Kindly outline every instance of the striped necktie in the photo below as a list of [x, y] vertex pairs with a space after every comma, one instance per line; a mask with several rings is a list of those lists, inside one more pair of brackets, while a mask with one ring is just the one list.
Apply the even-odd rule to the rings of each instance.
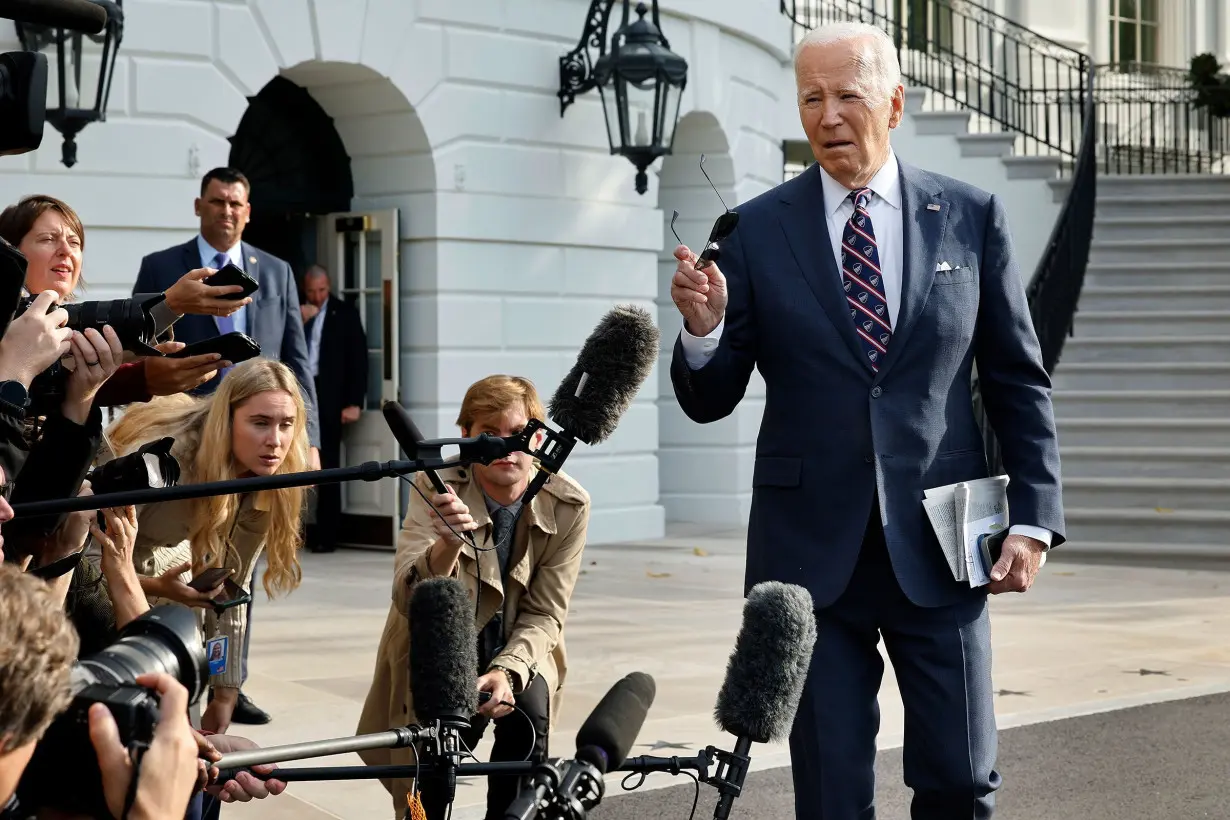
[[870, 214], [867, 208], [873, 194], [871, 188], [863, 188], [851, 193], [855, 208], [844, 229], [841, 253], [843, 287], [859, 341], [871, 370], [878, 372], [879, 365], [886, 353], [892, 333], [878, 251]]

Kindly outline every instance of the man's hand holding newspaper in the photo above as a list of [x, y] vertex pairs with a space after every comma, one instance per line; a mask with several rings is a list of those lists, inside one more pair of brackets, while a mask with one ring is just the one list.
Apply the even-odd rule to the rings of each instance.
[[966, 582], [972, 587], [988, 585], [990, 594], [1027, 591], [1045, 560], [1046, 544], [1020, 533], [1006, 534], [1009, 528], [1009, 515], [1006, 492], [1009, 477], [1002, 475], [926, 490], [923, 504], [955, 579]]

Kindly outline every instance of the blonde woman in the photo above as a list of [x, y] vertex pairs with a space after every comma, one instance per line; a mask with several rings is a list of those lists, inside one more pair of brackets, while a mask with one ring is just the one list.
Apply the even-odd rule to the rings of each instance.
[[[223, 670], [210, 676], [214, 694], [202, 718], [202, 728], [222, 734], [229, 726], [244, 677], [242, 651], [247, 629], [245, 607], [235, 606], [216, 616], [210, 602], [223, 588], [200, 592], [184, 582], [209, 566], [232, 569], [231, 580], [251, 593], [254, 568], [262, 552], [267, 554], [267, 568], [261, 581], [269, 597], [293, 591], [301, 581], [299, 557], [303, 487], [151, 504], [138, 509], [139, 527], [132, 556], [147, 596], [205, 609], [205, 639], [225, 638]], [[305, 405], [293, 372], [282, 363], [257, 358], [234, 367], [209, 397], [168, 396], [132, 408], [107, 431], [115, 455], [124, 455], [153, 440], [168, 436], [175, 438], [173, 452], [182, 467], [181, 483], [195, 483], [305, 471], [309, 459]]]

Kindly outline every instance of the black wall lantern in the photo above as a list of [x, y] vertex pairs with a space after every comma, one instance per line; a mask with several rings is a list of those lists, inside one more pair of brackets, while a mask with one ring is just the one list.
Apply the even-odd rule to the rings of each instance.
[[[107, 21], [102, 33], [95, 35], [85, 34], [67, 29], [18, 23], [15, 28], [24, 51], [39, 52], [51, 45], [55, 47], [54, 65], [58, 74], [58, 91], [57, 104], [47, 106], [46, 120], [63, 135], [62, 163], [71, 168], [77, 161], [76, 135], [89, 123], [104, 121], [118, 49], [122, 38], [123, 22], [122, 0], [90, 0], [106, 9]], [[85, 38], [102, 47], [98, 53], [84, 48]], [[86, 60], [90, 63], [85, 79], [92, 84], [90, 89], [82, 87]], [[95, 72], [96, 90], [93, 86]], [[93, 92], [92, 106], [89, 98]]]
[[[622, 26], [611, 38], [609, 52], [606, 45], [609, 17], [616, 0], [592, 0], [580, 42], [574, 50], [560, 58], [561, 89], [561, 117], [577, 95], [597, 86], [603, 103], [611, 153], [627, 157], [637, 168], [636, 189], [641, 195], [647, 191], [647, 167], [659, 157], [671, 153], [682, 93], [686, 85], [688, 62], [669, 50], [669, 43], [661, 32], [657, 0], [652, 0], [652, 23], [644, 18], [648, 10], [644, 1], [636, 4], [637, 20], [629, 24], [629, 0], [623, 0]], [[598, 49], [597, 61], [591, 61], [590, 49]]]

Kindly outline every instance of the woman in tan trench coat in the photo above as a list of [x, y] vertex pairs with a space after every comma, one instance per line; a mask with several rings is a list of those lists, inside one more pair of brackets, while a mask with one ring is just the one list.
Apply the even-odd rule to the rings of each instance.
[[[494, 696], [480, 710], [472, 740], [475, 746], [489, 718], [496, 720], [496, 743], [491, 759], [523, 760], [530, 743], [520, 738], [528, 719], [536, 718], [537, 755], [546, 755], [546, 736], [554, 722], [567, 669], [563, 632], [572, 592], [579, 572], [590, 510], [589, 494], [572, 479], [561, 472], [516, 517], [505, 573], [501, 576], [493, 535], [501, 508], [517, 508], [517, 500], [534, 473], [533, 461], [524, 453], [488, 465], [440, 471], [451, 492], [437, 496], [425, 476], [416, 476], [416, 485], [434, 508], [413, 492], [398, 540], [390, 609], [379, 647], [375, 672], [358, 727], [358, 733], [376, 732], [416, 723], [410, 688], [408, 658], [410, 647], [409, 602], [417, 581], [443, 576], [459, 578], [478, 604], [476, 626], [481, 634], [496, 615], [504, 614], [499, 644], [489, 662], [475, 670], [477, 688]], [[491, 376], [470, 387], [457, 422], [464, 437], [485, 432], [506, 436], [518, 434], [530, 417], [546, 417], [532, 384], [517, 377]], [[516, 778], [492, 778], [489, 782], [487, 817], [501, 817], [519, 786]], [[413, 749], [365, 751], [361, 756], [369, 765], [414, 764]], [[414, 781], [405, 778], [381, 781], [392, 794], [395, 816], [404, 814]], [[425, 776], [420, 786], [429, 820], [444, 807]], [[445, 521], [457, 531], [471, 531], [481, 552], [453, 537]], [[522, 715], [499, 703], [514, 700]]]

